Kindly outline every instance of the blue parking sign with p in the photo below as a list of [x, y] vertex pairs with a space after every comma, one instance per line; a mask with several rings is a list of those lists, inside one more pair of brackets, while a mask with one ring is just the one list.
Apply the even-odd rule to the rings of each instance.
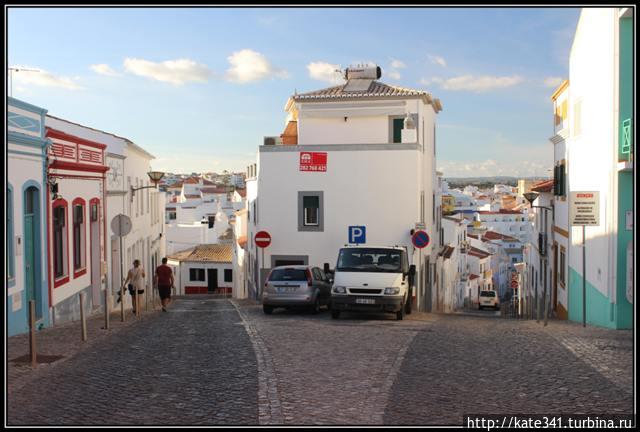
[[349, 226], [349, 244], [361, 244], [366, 243], [366, 226]]

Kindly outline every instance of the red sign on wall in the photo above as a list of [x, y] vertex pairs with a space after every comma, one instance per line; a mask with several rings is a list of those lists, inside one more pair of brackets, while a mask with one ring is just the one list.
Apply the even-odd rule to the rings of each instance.
[[327, 152], [300, 152], [300, 171], [321, 172], [326, 172], [327, 168]]

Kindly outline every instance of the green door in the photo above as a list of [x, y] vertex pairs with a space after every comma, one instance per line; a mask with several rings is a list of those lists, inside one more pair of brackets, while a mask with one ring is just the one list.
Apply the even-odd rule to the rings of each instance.
[[34, 187], [30, 187], [25, 191], [24, 198], [24, 255], [25, 285], [27, 308], [28, 312], [28, 303], [31, 299], [35, 301], [36, 318], [39, 319], [42, 315], [42, 305], [40, 305], [40, 294], [37, 289], [39, 273], [38, 262], [38, 258], [41, 252], [36, 253], [39, 248], [38, 234], [39, 232], [39, 219], [38, 215], [39, 207], [39, 191]]

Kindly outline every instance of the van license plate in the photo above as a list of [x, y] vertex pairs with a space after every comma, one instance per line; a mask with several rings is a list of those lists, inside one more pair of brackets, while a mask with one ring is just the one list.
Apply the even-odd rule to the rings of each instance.
[[359, 298], [357, 298], [355, 302], [358, 304], [375, 304], [375, 299]]

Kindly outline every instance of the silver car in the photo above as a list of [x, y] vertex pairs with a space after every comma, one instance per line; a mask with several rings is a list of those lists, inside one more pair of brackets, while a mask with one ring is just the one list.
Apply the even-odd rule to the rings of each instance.
[[263, 310], [265, 314], [271, 314], [275, 308], [280, 307], [286, 308], [290, 307], [303, 306], [311, 307], [314, 313], [318, 313], [322, 305], [330, 306], [331, 296], [331, 281], [320, 268], [307, 265], [278, 266], [272, 269], [268, 276], [262, 296]]

